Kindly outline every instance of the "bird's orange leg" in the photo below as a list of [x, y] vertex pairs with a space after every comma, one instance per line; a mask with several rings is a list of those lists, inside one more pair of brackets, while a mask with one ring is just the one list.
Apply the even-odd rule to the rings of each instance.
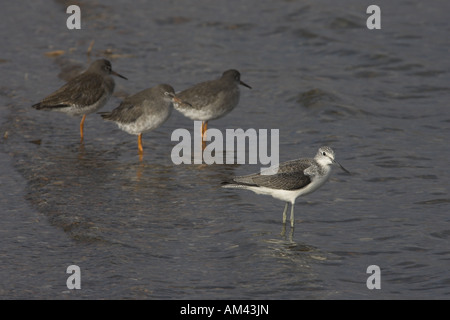
[[84, 136], [84, 124], [86, 117], [86, 115], [87, 114], [83, 115], [80, 125], [80, 142], [83, 142]]
[[140, 158], [141, 161], [142, 159], [143, 153], [142, 138], [142, 133], [138, 135], [138, 147]]
[[202, 144], [202, 152], [205, 149], [206, 145], [206, 133], [208, 125], [208, 123], [207, 121], [203, 121], [202, 124], [201, 130]]

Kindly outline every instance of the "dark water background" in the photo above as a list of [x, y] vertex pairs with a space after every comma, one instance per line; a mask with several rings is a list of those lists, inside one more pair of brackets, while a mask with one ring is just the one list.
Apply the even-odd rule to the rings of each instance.
[[[265, 1], [121, 1], [95, 2], [81, 1], [82, 30], [67, 30], [66, 25], [68, 1], [9, 1], [0, 11], [2, 49], [0, 53], [0, 299], [449, 299], [450, 289], [450, 219], [449, 172], [450, 102], [449, 22], [450, 2], [442, 0], [424, 1], [377, 1], [382, 13], [381, 30], [366, 29], [368, 1]], [[55, 113], [39, 112], [29, 107], [62, 85], [65, 79], [97, 57], [108, 57], [116, 71], [128, 77], [128, 81], [117, 78], [115, 95], [102, 110], [112, 110], [124, 96], [166, 81], [178, 91], [198, 82], [218, 77], [225, 69], [236, 68], [253, 90], [242, 87], [240, 105], [224, 118], [210, 122], [210, 128], [280, 129], [280, 161], [313, 156], [320, 145], [332, 145], [341, 164], [353, 173], [350, 177], [336, 169], [328, 183], [315, 193], [297, 200], [295, 232], [281, 235], [283, 202], [244, 191], [222, 189], [219, 184], [232, 176], [259, 171], [260, 165], [173, 165], [169, 154], [176, 143], [169, 140], [172, 132], [179, 127], [193, 130], [193, 123], [177, 112], [160, 128], [144, 135], [145, 161], [138, 161], [136, 139], [94, 114], [86, 117], [84, 145], [79, 144], [78, 119]], [[66, 268], [73, 263], [81, 267], [81, 290], [72, 291], [66, 288]], [[369, 290], [366, 286], [368, 265], [381, 267], [381, 290]], [[62, 56], [48, 57], [44, 53], [64, 49]], [[90, 58], [85, 54], [92, 40], [96, 40]]]

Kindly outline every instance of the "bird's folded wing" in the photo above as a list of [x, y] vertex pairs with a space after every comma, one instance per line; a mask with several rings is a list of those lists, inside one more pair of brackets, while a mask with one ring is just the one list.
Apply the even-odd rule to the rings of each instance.
[[82, 74], [75, 78], [50, 95], [43, 99], [41, 105], [49, 108], [53, 106], [57, 107], [58, 106], [67, 105], [67, 106], [75, 104], [81, 106], [87, 106], [96, 103], [105, 93], [106, 89], [103, 83], [103, 78], [99, 75], [91, 75]]
[[273, 167], [267, 170], [277, 172], [273, 174], [264, 174], [266, 172], [244, 176], [234, 178], [234, 181], [241, 184], [272, 188], [273, 189], [294, 190], [299, 189], [307, 185], [311, 182], [311, 177], [304, 173], [304, 170], [308, 168], [311, 164], [310, 161], [301, 159], [287, 162], [280, 164], [275, 171]]
[[134, 104], [126, 101], [124, 101], [115, 109], [110, 112], [102, 112], [100, 113], [104, 119], [113, 121], [118, 122], [124, 124], [132, 123], [136, 121], [142, 114], [143, 113], [137, 112], [137, 111]]
[[221, 84], [213, 81], [209, 81], [200, 83], [177, 94], [176, 97], [188, 103], [181, 105], [176, 105], [176, 109], [201, 109], [215, 102], [219, 97], [220, 92], [224, 89], [219, 85]]

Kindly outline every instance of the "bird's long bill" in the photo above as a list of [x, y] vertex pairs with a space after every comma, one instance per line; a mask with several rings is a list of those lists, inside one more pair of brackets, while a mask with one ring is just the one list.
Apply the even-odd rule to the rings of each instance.
[[348, 170], [343, 167], [340, 163], [335, 160], [332, 161], [337, 164], [342, 170], [348, 174], [351, 174]]
[[252, 87], [242, 81], [240, 81], [240, 84], [251, 89], [252, 89]]
[[127, 78], [114, 71], [111, 70], [111, 74], [113, 74], [114, 75], [122, 78], [128, 80]]
[[173, 94], [171, 93], [166, 92], [167, 95], [172, 98], [172, 103], [177, 104], [181, 106], [185, 105], [186, 106], [192, 107], [193, 106], [189, 103], [180, 99]]

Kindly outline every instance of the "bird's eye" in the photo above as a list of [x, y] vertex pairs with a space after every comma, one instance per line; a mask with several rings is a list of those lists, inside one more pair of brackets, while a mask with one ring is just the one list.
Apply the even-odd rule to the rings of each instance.
[[321, 153], [324, 155], [322, 156], [326, 156], [326, 152]]

